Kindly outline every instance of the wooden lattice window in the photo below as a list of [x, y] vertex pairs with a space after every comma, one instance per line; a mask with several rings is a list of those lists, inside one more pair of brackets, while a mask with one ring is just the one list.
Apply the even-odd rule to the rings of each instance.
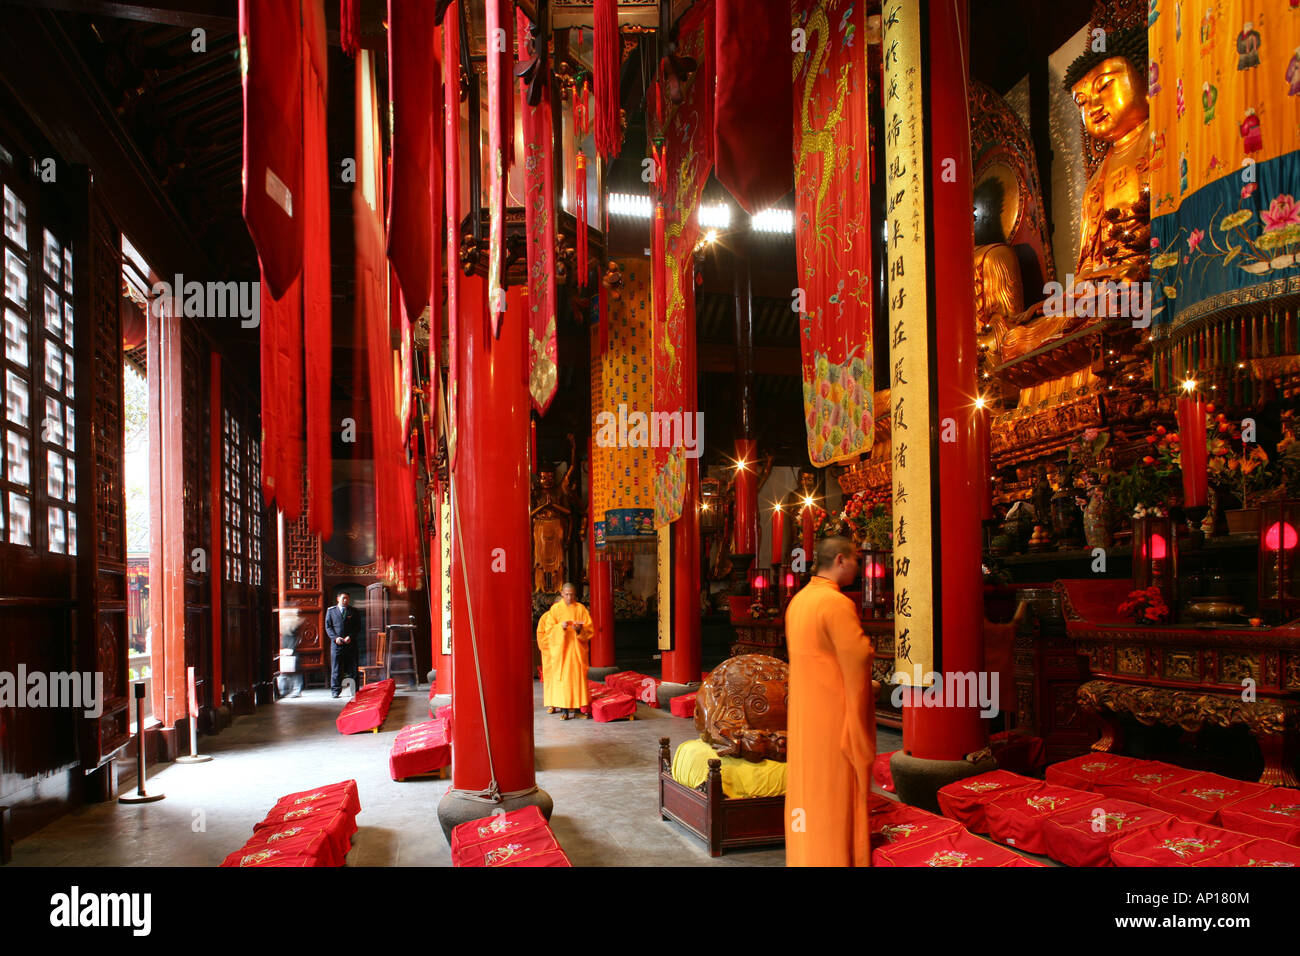
[[[32, 545], [33, 475], [33, 409], [36, 399], [32, 370], [33, 338], [30, 310], [31, 237], [28, 222], [29, 204], [9, 182], [0, 180], [3, 192], [4, 328], [3, 375], [0, 384], [4, 400], [3, 454], [0, 463], [0, 541], [23, 546]], [[9, 171], [0, 167], [0, 178]]]
[[45, 228], [43, 232], [43, 293], [44, 313], [42, 341], [44, 416], [41, 423], [41, 441], [46, 469], [46, 488], [47, 544], [49, 552], [74, 555], [77, 551], [75, 445], [75, 416], [73, 272], [72, 251]]
[[259, 588], [263, 582], [263, 509], [259, 478], [261, 474], [260, 443], [249, 430], [247, 437], [246, 461], [247, 465], [246, 483], [247, 495], [247, 520], [248, 584]]
[[246, 478], [243, 432], [237, 418], [226, 408], [223, 413], [223, 545], [225, 580], [242, 584], [246, 578], [245, 572], [247, 551]]

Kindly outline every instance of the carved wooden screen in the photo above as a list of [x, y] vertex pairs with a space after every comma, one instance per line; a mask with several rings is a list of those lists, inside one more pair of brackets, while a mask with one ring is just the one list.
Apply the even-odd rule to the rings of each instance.
[[0, 459], [0, 541], [30, 547], [33, 537], [32, 518], [33, 468], [32, 441], [36, 401], [32, 354], [34, 338], [39, 344], [39, 330], [33, 329], [30, 278], [35, 241], [28, 227], [29, 201], [17, 182], [4, 181], [3, 186], [4, 212], [3, 256], [4, 260], [4, 303], [5, 339], [0, 392], [4, 400], [5, 427]]
[[329, 665], [328, 657], [323, 638], [324, 593], [323, 588], [322, 552], [320, 538], [308, 531], [306, 493], [305, 488], [300, 518], [292, 523], [284, 523], [282, 544], [283, 564], [280, 570], [286, 607], [292, 611], [297, 622], [296, 641], [300, 666], [304, 669], [313, 669]]
[[81, 442], [77, 453], [87, 493], [78, 497], [79, 527], [86, 530], [81, 543], [78, 631], [78, 667], [103, 673], [106, 704], [100, 719], [83, 721], [82, 764], [87, 771], [101, 765], [128, 741], [125, 499], [123, 465], [123, 362], [119, 307], [121, 292], [121, 242], [119, 233], [99, 198], [91, 193], [89, 247], [78, 276], [85, 277], [75, 299], [89, 319], [82, 325], [94, 351], [82, 347], [78, 354], [82, 375], [78, 407], [88, 410], [92, 425], [88, 441]]

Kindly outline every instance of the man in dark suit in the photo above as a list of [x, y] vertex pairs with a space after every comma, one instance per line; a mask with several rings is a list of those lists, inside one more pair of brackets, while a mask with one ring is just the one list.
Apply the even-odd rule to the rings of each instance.
[[358, 611], [350, 607], [350, 594], [340, 590], [337, 597], [337, 604], [327, 610], [325, 618], [325, 630], [331, 641], [331, 685], [332, 697], [337, 698], [341, 695], [342, 680], [346, 677], [352, 677], [355, 687], [360, 687], [358, 642], [362, 631], [361, 617]]

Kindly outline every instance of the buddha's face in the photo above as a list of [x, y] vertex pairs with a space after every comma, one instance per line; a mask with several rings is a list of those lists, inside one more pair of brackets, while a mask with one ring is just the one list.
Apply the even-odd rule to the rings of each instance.
[[1140, 76], [1129, 60], [1119, 56], [1107, 58], [1095, 66], [1072, 88], [1074, 100], [1080, 109], [1083, 123], [1088, 133], [1095, 138], [1111, 142], [1117, 141], [1140, 126], [1149, 116], [1144, 86]]
[[815, 489], [816, 483], [816, 475], [810, 472], [801, 472], [799, 479], [800, 489], [807, 495], [811, 495]]
[[548, 490], [555, 486], [555, 473], [552, 471], [542, 471], [540, 474], [540, 484], [542, 488]]

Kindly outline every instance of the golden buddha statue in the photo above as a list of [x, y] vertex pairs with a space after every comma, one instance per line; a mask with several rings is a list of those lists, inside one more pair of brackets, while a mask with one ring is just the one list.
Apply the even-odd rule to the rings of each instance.
[[[1088, 294], [1088, 284], [1139, 282], [1149, 277], [1149, 113], [1146, 95], [1146, 32], [1138, 28], [1108, 36], [1108, 51], [1086, 52], [1069, 67], [1065, 80], [1079, 109], [1085, 130], [1091, 137], [1109, 144], [1109, 150], [1088, 183], [1079, 213], [1081, 222], [1080, 251], [1073, 274], [1073, 291], [1066, 282], [1066, 307], [1045, 315], [1046, 307], [1062, 296], [1050, 298], [1019, 314], [1002, 315], [990, 304], [985, 321], [993, 327], [985, 344], [994, 350], [997, 364], [1026, 355], [1097, 319], [1098, 308], [1081, 315], [1068, 306], [1071, 290], [1075, 297]], [[979, 259], [981, 296], [985, 303], [1015, 301], [1010, 285], [1001, 275], [1006, 257]]]

